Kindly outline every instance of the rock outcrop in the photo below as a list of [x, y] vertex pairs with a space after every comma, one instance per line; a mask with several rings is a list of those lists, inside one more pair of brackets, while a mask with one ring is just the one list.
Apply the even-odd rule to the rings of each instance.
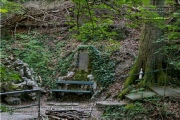
[[[9, 57], [2, 59], [2, 64], [7, 68], [15, 72], [16, 72], [20, 79], [19, 80], [15, 80], [15, 78], [10, 79], [7, 81], [5, 80], [0, 82], [1, 86], [1, 92], [19, 91], [20, 90], [32, 90], [39, 89], [37, 81], [38, 78], [35, 73], [33, 69], [31, 67], [30, 69], [28, 64], [23, 62], [23, 61], [12, 56], [9, 56]], [[20, 104], [21, 102], [21, 98], [27, 98], [32, 100], [36, 100], [36, 93], [29, 93], [25, 95], [27, 96], [26, 97], [21, 94], [16, 95], [18, 94], [9, 95], [5, 96], [5, 98], [2, 97], [1, 99], [4, 99], [7, 103], [12, 105], [13, 104]]]

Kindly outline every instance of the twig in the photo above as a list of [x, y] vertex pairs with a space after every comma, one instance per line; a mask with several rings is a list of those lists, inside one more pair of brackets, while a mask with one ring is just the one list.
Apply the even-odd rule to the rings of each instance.
[[47, 21], [40, 20], [35, 18], [30, 15], [25, 15], [25, 16], [35, 20], [37, 21], [44, 22], [49, 22]]
[[54, 120], [60, 120], [62, 119], [56, 116], [50, 115], [49, 114], [48, 118], [52, 118]]

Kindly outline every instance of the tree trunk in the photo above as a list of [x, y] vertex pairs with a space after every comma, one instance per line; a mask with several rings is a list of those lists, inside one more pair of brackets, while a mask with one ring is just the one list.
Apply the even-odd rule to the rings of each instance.
[[[160, 83], [158, 84], [166, 83], [167, 77], [163, 70], [163, 55], [157, 51], [163, 46], [163, 43], [156, 43], [156, 39], [157, 41], [162, 35], [162, 31], [151, 23], [147, 23], [143, 24], [140, 41], [139, 55], [137, 60], [133, 68], [130, 72], [130, 74], [139, 74], [141, 67], [144, 73], [145, 73], [142, 80], [140, 82], [141, 85], [148, 85], [152, 83]], [[136, 83], [136, 80], [138, 80], [138, 76], [140, 75], [133, 75], [129, 77], [128, 77], [126, 81], [125, 82], [125, 87], [126, 87], [131, 84]]]
[[[159, 52], [157, 52], [162, 46], [163, 48], [163, 44], [162, 42], [158, 42], [158, 43], [155, 41], [161, 38], [163, 34], [163, 31], [154, 24], [154, 22], [150, 23], [151, 22], [147, 22], [143, 24], [141, 31], [140, 46], [139, 51], [139, 55], [133, 68], [130, 72], [130, 76], [132, 74], [139, 74], [141, 67], [144, 73], [143, 77], [138, 84], [141, 85], [146, 86], [154, 83], [161, 84], [166, 84], [168, 79], [167, 75], [166, 75], [165, 71], [162, 70], [164, 66], [163, 67], [163, 63], [164, 57], [163, 59], [163, 54]], [[137, 83], [138, 77], [140, 75], [132, 75], [127, 78], [125, 82], [125, 87], [127, 87], [132, 84]], [[151, 0], [151, 4], [156, 5], [163, 5], [164, 2], [161, 0], [159, 0], [160, 2], [152, 0]]]

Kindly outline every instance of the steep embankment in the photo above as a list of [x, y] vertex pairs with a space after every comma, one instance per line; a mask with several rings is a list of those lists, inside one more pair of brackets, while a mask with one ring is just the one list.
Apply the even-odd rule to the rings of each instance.
[[[57, 1], [50, 3], [38, 2], [28, 2], [24, 4], [23, 14], [16, 15], [12, 15], [5, 17], [2, 21], [2, 28], [4, 29], [2, 41], [3, 46], [3, 55], [10, 55], [12, 54], [26, 62], [30, 65], [30, 67], [34, 68], [38, 75], [42, 77], [43, 82], [42, 86], [46, 89], [54, 87], [54, 81], [61, 75], [67, 72], [66, 66], [70, 63], [64, 63], [65, 59], [80, 45], [93, 45], [102, 52], [102, 54], [107, 56], [116, 63], [116, 74], [117, 78], [130, 68], [136, 54], [137, 48], [132, 46], [137, 46], [138, 42], [137, 31], [134, 29], [130, 29], [124, 24], [128, 22], [127, 20], [114, 18], [110, 20], [105, 24], [103, 20], [100, 24], [101, 28], [97, 27], [96, 29], [102, 29], [103, 29], [104, 33], [99, 33], [99, 30], [97, 30], [97, 34], [95, 34], [96, 40], [88, 40], [88, 34], [86, 35], [87, 30], [84, 32], [86, 36], [88, 41], [84, 41], [84, 37], [82, 37], [82, 40], [77, 40], [78, 37], [73, 37], [74, 33], [70, 30], [75, 25], [74, 21], [77, 17], [74, 12], [76, 6], [69, 1]], [[100, 10], [96, 9], [96, 15], [101, 16], [108, 13], [109, 14], [107, 10]], [[114, 32], [117, 34], [109, 34], [108, 31]], [[107, 37], [112, 36], [115, 35], [114, 39]], [[82, 19], [87, 19], [86, 17]], [[82, 29], [83, 31], [87, 29]], [[125, 41], [122, 39], [126, 39]]]

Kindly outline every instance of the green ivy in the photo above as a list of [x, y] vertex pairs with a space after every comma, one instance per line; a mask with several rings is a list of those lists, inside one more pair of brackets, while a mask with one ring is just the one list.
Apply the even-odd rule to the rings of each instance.
[[20, 75], [18, 73], [11, 69], [6, 67], [2, 64], [0, 64], [0, 74], [1, 78], [0, 82], [8, 82], [14, 80], [20, 80]]
[[99, 51], [93, 46], [81, 46], [77, 49], [82, 50], [87, 49], [89, 52], [91, 62], [92, 66], [92, 73], [94, 76], [96, 81], [97, 80], [102, 86], [106, 86], [110, 84], [114, 81], [115, 69], [114, 70], [115, 66], [115, 63], [108, 58], [110, 57], [104, 56], [102, 55], [100, 51]]
[[[3, 43], [2, 51], [6, 56], [13, 55], [20, 59], [24, 62], [28, 64], [37, 74], [37, 75], [41, 76], [41, 77], [43, 81], [42, 85], [46, 86], [51, 87], [52, 83], [51, 85], [53, 79], [55, 75], [52, 67], [50, 67], [51, 65], [51, 59], [52, 55], [47, 45], [44, 45], [44, 43], [45, 37], [40, 35], [34, 35], [34, 33], [29, 33], [31, 34], [17, 34], [15, 35], [16, 39], [15, 41], [13, 38], [7, 36], [3, 37], [2, 38], [2, 45]], [[47, 36], [46, 39], [48, 38]]]
[[0, 104], [0, 112], [8, 112], [11, 116], [14, 112], [15, 111], [11, 108], [5, 105]]
[[71, 66], [74, 59], [74, 55], [77, 51], [82, 50], [87, 50], [89, 52], [89, 56], [92, 68], [91, 67], [91, 71], [93, 75], [97, 81], [101, 86], [106, 86], [110, 84], [114, 81], [115, 71], [115, 63], [112, 61], [111, 61], [109, 57], [105, 56], [103, 56], [99, 50], [97, 50], [94, 46], [88, 45], [90, 46], [85, 45], [81, 45], [70, 55], [65, 59], [60, 59], [59, 61], [59, 65], [60, 73], [63, 74], [67, 73], [68, 69], [73, 67]]
[[1, 85], [0, 86], [0, 90], [2, 93], [5, 89], [9, 91], [13, 90], [13, 86], [12, 83], [13, 81], [17, 81], [21, 80], [20, 75], [21, 74], [19, 74], [12, 68], [8, 68], [6, 67], [2, 64], [0, 64], [0, 72], [1, 80], [0, 78]]

